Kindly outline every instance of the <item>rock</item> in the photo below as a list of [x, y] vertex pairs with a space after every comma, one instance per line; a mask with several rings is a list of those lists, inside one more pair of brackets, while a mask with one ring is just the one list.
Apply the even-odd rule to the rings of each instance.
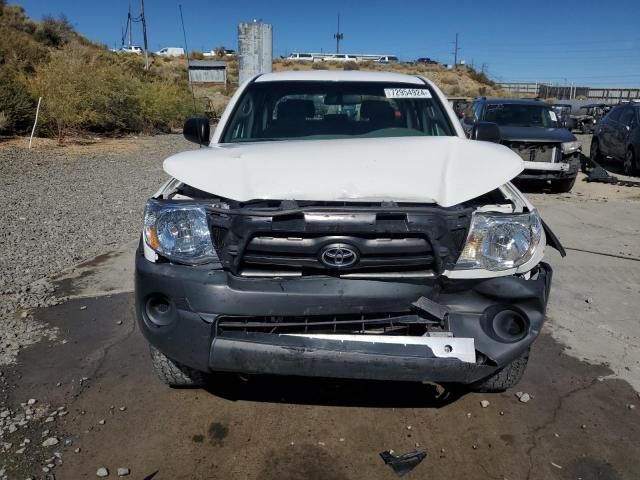
[[556, 468], [558, 469], [562, 469], [563, 467], [553, 462], [551, 462], [551, 465]]
[[42, 467], [42, 471], [45, 473], [49, 473], [50, 472], [50, 468], [45, 466], [46, 467]]
[[587, 427], [587, 425], [586, 424], [582, 424], [581, 427], [581, 429], [586, 429]]
[[48, 447], [56, 445], [60, 442], [59, 441], [56, 437], [50, 437], [46, 439], [42, 444], [43, 447]]
[[99, 467], [96, 472], [96, 476], [103, 478], [103, 477], [107, 477], [109, 474], [109, 472], [107, 468], [105, 467]]
[[103, 419], [102, 419], [98, 421], [99, 426], [100, 425], [103, 425], [107, 422]]
[[490, 404], [491, 403], [487, 400], [482, 400], [481, 399], [480, 404], [482, 408], [487, 408]]
[[10, 413], [10, 411], [9, 410], [5, 410], [1, 412], [0, 413], [0, 418], [4, 419], [5, 418], [9, 417]]
[[116, 322], [117, 325], [122, 325], [123, 323], [123, 321], [121, 320], [119, 320], [117, 321]]
[[500, 411], [499, 414], [500, 416], [504, 416], [504, 411]]
[[77, 447], [74, 451], [75, 453], [79, 453], [81, 452], [81, 448], [79, 447]]
[[53, 417], [48, 417], [45, 419], [45, 423], [49, 423], [54, 421], [56, 419]]
[[633, 404], [629, 404], [628, 403], [627, 408], [631, 410], [635, 409], [635, 405]]
[[88, 306], [84, 305], [80, 307], [80, 310], [85, 310], [88, 308], [86, 307]]
[[122, 406], [118, 408], [120, 409], [118, 410], [122, 411], [126, 411], [127, 407], [126, 406]]
[[528, 393], [524, 393], [519, 397], [519, 401], [523, 403], [525, 403], [529, 402], [531, 398], [529, 394]]
[[32, 398], [27, 401], [27, 405], [34, 405], [37, 401], [36, 399]]
[[125, 467], [120, 467], [117, 469], [117, 473], [119, 477], [127, 476], [131, 473], [130, 472], [129, 468]]
[[412, 430], [412, 426], [410, 425], [409, 424], [406, 428], [408, 429], [406, 430]]
[[585, 300], [586, 303], [588, 304], [592, 304], [593, 302], [593, 298], [591, 297], [587, 297]]

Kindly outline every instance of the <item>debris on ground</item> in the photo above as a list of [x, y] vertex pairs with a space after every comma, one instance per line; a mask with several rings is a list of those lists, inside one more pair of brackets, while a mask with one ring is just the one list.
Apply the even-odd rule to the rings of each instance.
[[109, 474], [109, 473], [108, 469], [104, 467], [99, 467], [96, 472], [96, 476], [103, 478], [103, 477], [107, 477]]
[[487, 400], [482, 400], [481, 399], [480, 404], [482, 408], [487, 408], [490, 404], [491, 403]]
[[385, 464], [389, 465], [396, 475], [400, 477], [404, 476], [412, 470], [426, 458], [427, 454], [426, 449], [422, 449], [400, 455], [396, 455], [393, 450], [381, 451], [380, 456], [383, 460]]
[[129, 468], [125, 467], [119, 467], [117, 470], [117, 475], [120, 477], [127, 476], [131, 473], [130, 472]]
[[529, 402], [531, 400], [531, 396], [528, 393], [524, 392], [517, 392], [516, 395], [520, 402], [525, 403]]
[[563, 469], [563, 467], [553, 462], [551, 462], [551, 465], [556, 468], [559, 469]]
[[49, 437], [51, 438], [47, 438], [42, 444], [43, 447], [48, 447], [53, 446], [58, 444], [59, 442], [58, 438], [54, 437]]

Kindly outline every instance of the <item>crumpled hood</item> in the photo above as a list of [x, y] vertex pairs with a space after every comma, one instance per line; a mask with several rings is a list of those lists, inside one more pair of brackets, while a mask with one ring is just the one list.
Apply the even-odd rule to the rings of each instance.
[[492, 143], [468, 140], [457, 137], [396, 137], [392, 138], [278, 141], [245, 144], [219, 144], [197, 150], [180, 153], [165, 159], [164, 170], [171, 176], [193, 187], [223, 197], [239, 201], [263, 199], [333, 201], [384, 201], [434, 203], [447, 207], [472, 199], [504, 184], [520, 173], [524, 167], [522, 159], [506, 147]]
[[565, 128], [552, 128], [530, 127], [499, 126], [501, 140], [506, 141], [522, 141], [545, 142], [558, 142], [558, 143], [575, 141], [576, 137]]

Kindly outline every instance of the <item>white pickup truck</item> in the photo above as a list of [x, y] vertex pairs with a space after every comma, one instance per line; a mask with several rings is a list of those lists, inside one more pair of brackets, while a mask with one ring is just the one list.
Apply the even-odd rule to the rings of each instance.
[[216, 371], [466, 384], [472, 390], [500, 391], [515, 385], [524, 374], [530, 347], [542, 329], [551, 283], [551, 267], [542, 260], [547, 243], [563, 253], [562, 246], [540, 217], [536, 208], [509, 182], [525, 168], [522, 158], [497, 142], [499, 134], [496, 124], [475, 123], [470, 141], [441, 91], [426, 78], [392, 73], [312, 70], [262, 74], [240, 86], [211, 136], [208, 119], [192, 118], [185, 123], [184, 136], [200, 146], [197, 150], [180, 153], [165, 160], [164, 169], [170, 178], [146, 205], [142, 237], [136, 258], [136, 310], [140, 329], [150, 343], [153, 362], [160, 377], [171, 386], [200, 386]]

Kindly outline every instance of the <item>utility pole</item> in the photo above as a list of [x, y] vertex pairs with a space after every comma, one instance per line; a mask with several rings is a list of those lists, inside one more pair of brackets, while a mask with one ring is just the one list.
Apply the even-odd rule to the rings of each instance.
[[457, 66], [458, 62], [458, 52], [460, 49], [458, 46], [458, 33], [456, 33], [455, 38], [455, 42], [450, 42], [455, 44], [454, 50], [452, 53], [454, 56], [454, 67]]
[[127, 25], [129, 36], [128, 47], [132, 47], [132, 20], [131, 9], [131, 5], [129, 5], [129, 9], [127, 21]]
[[146, 23], [146, 19], [144, 11], [144, 0], [141, 0], [141, 20], [143, 27], [144, 48], [145, 62], [145, 70], [149, 69], [148, 46], [147, 32]]
[[343, 33], [340, 32], [340, 15], [338, 12], [337, 27], [337, 33], [334, 34], [334, 38], [336, 39], [336, 53], [339, 53], [339, 48], [340, 42], [343, 38]]

